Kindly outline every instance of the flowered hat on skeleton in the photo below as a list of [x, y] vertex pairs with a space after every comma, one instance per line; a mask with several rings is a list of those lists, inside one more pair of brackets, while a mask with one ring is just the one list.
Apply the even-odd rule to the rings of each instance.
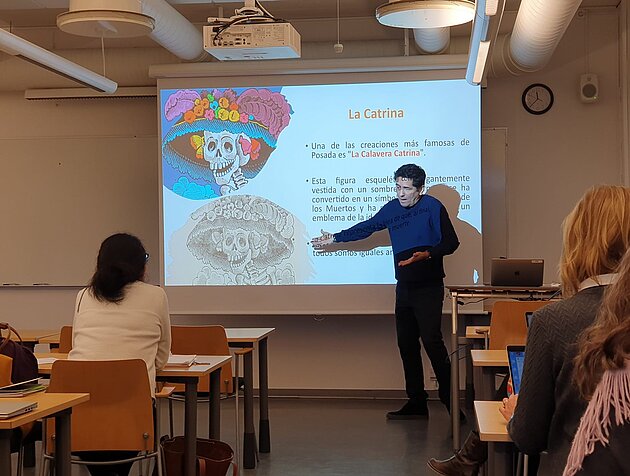
[[163, 137], [162, 148], [163, 160], [180, 176], [165, 184], [177, 193], [194, 198], [210, 198], [207, 192], [202, 192], [200, 197], [192, 196], [190, 192], [180, 193], [177, 188], [182, 182], [191, 183], [217, 191], [217, 178], [204, 154], [208, 153], [209, 138], [222, 134], [231, 136], [236, 143], [229, 146], [236, 147], [244, 160], [241, 169], [243, 177], [249, 180], [256, 176], [263, 168], [277, 144], [278, 136], [288, 125], [293, 111], [286, 99], [281, 93], [262, 88], [261, 89], [249, 88], [238, 94], [232, 89], [206, 91], [188, 90], [179, 90], [167, 97], [163, 113], [167, 121], [176, 121]]

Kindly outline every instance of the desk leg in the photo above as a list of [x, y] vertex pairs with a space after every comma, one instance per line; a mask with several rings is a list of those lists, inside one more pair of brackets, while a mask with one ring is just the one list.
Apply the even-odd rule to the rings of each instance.
[[198, 379], [192, 379], [185, 382], [185, 398], [184, 421], [184, 437], [185, 441], [184, 464], [184, 476], [195, 476], [196, 472], [196, 450], [197, 428], [197, 389]]
[[495, 399], [495, 383], [496, 367], [482, 367], [482, 381], [480, 386], [481, 400], [490, 401]]
[[269, 393], [268, 380], [268, 367], [267, 338], [265, 337], [259, 341], [258, 353], [259, 361], [259, 399], [260, 411], [259, 420], [259, 445], [261, 453], [270, 453], [270, 430], [268, 404]]
[[499, 442], [488, 442], [488, 459], [487, 464], [488, 468], [487, 472], [488, 476], [502, 476], [514, 473], [513, 472], [513, 457], [512, 444]]
[[249, 352], [244, 355], [244, 429], [243, 452], [243, 467], [246, 469], [253, 469], [256, 465], [256, 438], [253, 417], [253, 361], [252, 352]]
[[11, 430], [5, 429], [7, 430], [0, 430], [0, 476], [11, 476], [11, 461], [10, 442]]
[[24, 467], [35, 467], [36, 463], [36, 455], [35, 442], [31, 442], [23, 446], [24, 456]]
[[55, 432], [56, 436], [55, 441], [55, 474], [58, 476], [71, 476], [71, 465], [70, 461], [71, 455], [71, 409], [69, 408], [60, 412], [55, 415]]
[[453, 451], [458, 451], [460, 447], [460, 426], [459, 415], [460, 411], [459, 404], [459, 370], [458, 347], [458, 313], [457, 294], [452, 292], [452, 318], [451, 349], [451, 418], [453, 437]]
[[[36, 463], [36, 454], [35, 443], [33, 442], [23, 446], [24, 458], [24, 462], [23, 460], [24, 467], [35, 467]], [[39, 342], [36, 341], [23, 341], [22, 343], [32, 352], [34, 352], [35, 345]]]
[[220, 434], [221, 412], [220, 401], [221, 367], [210, 373], [209, 420], [209, 437], [212, 439], [220, 439]]
[[466, 372], [465, 379], [466, 383], [465, 398], [466, 407], [469, 411], [474, 409], [475, 392], [474, 387], [474, 368], [472, 364], [471, 347], [476, 347], [475, 339], [467, 339], [466, 358]]

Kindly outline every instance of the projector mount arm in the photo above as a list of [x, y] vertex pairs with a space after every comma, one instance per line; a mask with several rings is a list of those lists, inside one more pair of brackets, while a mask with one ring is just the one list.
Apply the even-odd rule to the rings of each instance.
[[245, 0], [244, 7], [235, 10], [235, 15], [229, 18], [224, 18], [210, 17], [207, 19], [209, 23], [230, 24], [241, 23], [244, 21], [252, 20], [261, 21], [279, 21], [267, 11], [258, 0]]

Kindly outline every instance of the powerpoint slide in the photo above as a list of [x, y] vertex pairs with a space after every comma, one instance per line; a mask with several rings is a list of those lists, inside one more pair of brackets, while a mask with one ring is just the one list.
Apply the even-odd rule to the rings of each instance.
[[443, 202], [463, 244], [453, 257], [446, 258], [447, 266], [462, 284], [478, 282], [481, 265], [481, 208], [480, 91], [463, 80], [216, 88], [164, 89], [160, 90], [161, 162], [161, 196], [164, 284], [168, 286], [219, 285], [309, 285], [390, 284], [395, 282], [393, 257], [386, 229], [361, 242], [341, 243], [323, 251], [314, 250], [309, 241], [323, 231], [335, 233], [371, 217], [387, 202], [396, 198], [394, 171], [403, 164], [415, 163], [427, 172], [426, 192]]

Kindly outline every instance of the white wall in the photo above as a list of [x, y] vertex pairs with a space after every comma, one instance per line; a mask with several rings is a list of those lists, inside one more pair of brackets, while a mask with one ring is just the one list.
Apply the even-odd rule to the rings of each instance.
[[[560, 223], [584, 190], [594, 182], [622, 183], [622, 172], [618, 59], [618, 20], [615, 9], [591, 11], [587, 33], [582, 20], [575, 18], [550, 63], [544, 71], [513, 78], [490, 79], [483, 95], [483, 127], [508, 127], [508, 163], [509, 255], [514, 256], [542, 256], [547, 262], [546, 281], [556, 280], [555, 268], [560, 252]], [[279, 329], [270, 339], [270, 387], [278, 389], [402, 389], [402, 372], [395, 343], [394, 323], [392, 316], [372, 317], [327, 317], [321, 320], [306, 316], [284, 316], [280, 317], [231, 317], [220, 321], [227, 326], [270, 326]], [[125, 114], [121, 115], [117, 103], [105, 101], [76, 101], [53, 103], [29, 103], [21, 99], [21, 93], [0, 93], [0, 137], [33, 137], [34, 151], [45, 151], [45, 137], [99, 134], [148, 134], [156, 131], [156, 110], [153, 104], [141, 101], [125, 103]], [[26, 289], [0, 289], [0, 318], [22, 328], [58, 327], [71, 322], [75, 289]], [[540, 117], [531, 116], [521, 108], [521, 94], [526, 85], [536, 82], [546, 83], [554, 90], [555, 104], [550, 112]], [[578, 95], [579, 76], [585, 71], [585, 44], [589, 49], [590, 71], [599, 75], [600, 100], [593, 104], [581, 104]], [[178, 322], [213, 322], [217, 320], [183, 316]], [[21, 197], [4, 197], [0, 188], [0, 200], [13, 200], [18, 207]], [[157, 208], [146, 211], [157, 214]], [[443, 327], [448, 331], [448, 318]], [[0, 250], [0, 255], [11, 250]]]
[[[618, 69], [618, 19], [616, 9], [588, 11], [588, 19], [576, 16], [559, 45], [549, 65], [542, 71], [512, 78], [489, 79], [487, 88], [482, 93], [482, 127], [508, 127], [507, 187], [508, 193], [508, 254], [512, 257], [529, 257], [540, 256], [546, 260], [545, 282], [557, 281], [557, 265], [560, 256], [561, 222], [588, 186], [601, 183], [617, 184], [622, 183], [620, 108], [621, 101]], [[549, 113], [539, 116], [528, 114], [521, 105], [521, 95], [526, 86], [533, 83], [544, 83], [551, 87], [556, 99]], [[580, 75], [587, 72], [598, 74], [600, 95], [597, 102], [589, 104], [582, 103], [579, 98]]]

